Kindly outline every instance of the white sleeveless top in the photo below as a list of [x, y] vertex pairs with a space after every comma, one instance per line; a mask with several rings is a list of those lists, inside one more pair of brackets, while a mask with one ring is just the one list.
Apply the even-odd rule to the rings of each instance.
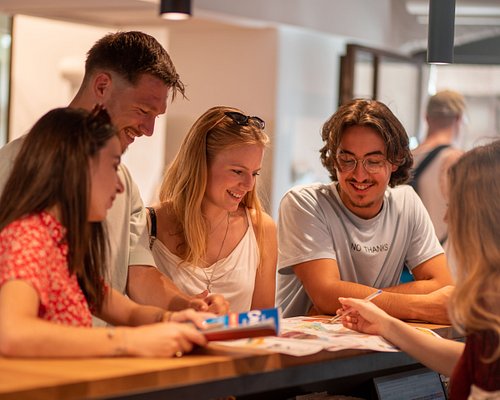
[[250, 310], [255, 283], [255, 279], [260, 255], [250, 216], [247, 208], [246, 212], [248, 223], [248, 229], [239, 243], [229, 255], [206, 268], [202, 268], [184, 263], [181, 264], [182, 259], [174, 254], [157, 238], [154, 242], [152, 250], [155, 261], [160, 271], [169, 277], [181, 291], [192, 296], [196, 295], [207, 289], [207, 275], [212, 281], [211, 293], [223, 294], [230, 305], [230, 312], [245, 312]]

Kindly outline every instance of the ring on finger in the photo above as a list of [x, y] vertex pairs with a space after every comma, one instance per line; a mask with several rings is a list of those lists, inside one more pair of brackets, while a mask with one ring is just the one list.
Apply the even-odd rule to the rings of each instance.
[[183, 352], [179, 350], [180, 351], [176, 351], [174, 355], [175, 355], [175, 357], [179, 358], [183, 356]]

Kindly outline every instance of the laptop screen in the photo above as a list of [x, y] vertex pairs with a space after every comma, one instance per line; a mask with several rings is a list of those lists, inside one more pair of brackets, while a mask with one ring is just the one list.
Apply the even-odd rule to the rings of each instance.
[[427, 368], [420, 369], [374, 378], [374, 383], [378, 398], [381, 400], [397, 400], [401, 399], [410, 400], [422, 400], [447, 399], [446, 392], [441, 381], [439, 374]]

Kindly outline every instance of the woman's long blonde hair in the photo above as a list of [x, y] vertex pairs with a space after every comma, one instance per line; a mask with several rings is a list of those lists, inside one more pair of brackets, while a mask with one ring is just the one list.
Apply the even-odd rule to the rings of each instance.
[[[451, 318], [456, 325], [467, 333], [483, 331], [490, 331], [496, 336], [497, 344], [500, 337], [500, 188], [500, 140], [487, 145], [478, 147], [466, 153], [449, 171], [449, 206], [448, 210], [449, 234], [455, 256], [457, 260], [457, 285], [451, 299]], [[499, 346], [487, 357], [487, 361], [496, 361], [500, 356], [500, 348]]]
[[[243, 145], [250, 145], [257, 144], [265, 147], [269, 141], [267, 134], [256, 124], [251, 119], [247, 125], [239, 125], [224, 113], [228, 112], [242, 112], [237, 109], [224, 106], [217, 106], [211, 108], [198, 118], [184, 139], [175, 158], [166, 171], [160, 189], [160, 201], [172, 210], [178, 223], [176, 233], [180, 234], [182, 239], [178, 250], [180, 258], [187, 263], [200, 266], [206, 253], [208, 234], [208, 225], [202, 213], [202, 201], [206, 190], [207, 182], [208, 164], [220, 151]], [[257, 191], [257, 184], [253, 189], [245, 195], [241, 202], [247, 208], [255, 210], [256, 216], [256, 223], [255, 230], [260, 256], [260, 266], [263, 258], [263, 245], [262, 208]]]

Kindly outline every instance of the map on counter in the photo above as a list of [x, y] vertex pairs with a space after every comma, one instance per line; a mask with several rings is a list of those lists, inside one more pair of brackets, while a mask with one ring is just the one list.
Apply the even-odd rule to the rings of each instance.
[[[279, 337], [261, 337], [224, 342], [225, 345], [240, 347], [249, 347], [282, 353], [295, 356], [302, 356], [316, 353], [322, 350], [335, 351], [346, 349], [362, 349], [389, 352], [395, 352], [399, 350], [380, 336], [364, 334], [346, 328], [340, 323], [329, 324], [324, 317], [296, 317], [281, 319], [280, 333]], [[435, 335], [437, 335], [433, 332], [423, 328], [418, 328], [425, 333]]]

